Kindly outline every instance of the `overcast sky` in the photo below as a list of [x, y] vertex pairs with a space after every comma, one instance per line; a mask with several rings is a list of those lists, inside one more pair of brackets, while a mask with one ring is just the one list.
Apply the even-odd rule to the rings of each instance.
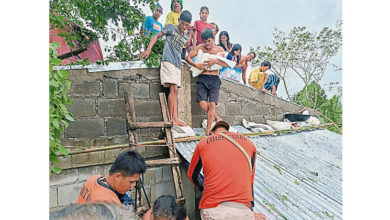
[[[192, 24], [195, 20], [199, 20], [199, 11], [202, 6], [207, 6], [210, 11], [208, 22], [214, 22], [218, 24], [220, 31], [226, 30], [230, 36], [231, 42], [241, 44], [243, 48], [243, 54], [247, 53], [251, 46], [255, 48], [257, 47], [272, 46], [273, 35], [273, 31], [275, 27], [285, 32], [289, 32], [294, 26], [306, 26], [308, 30], [318, 32], [324, 27], [335, 28], [336, 22], [342, 19], [342, 5], [340, 0], [275, 0], [271, 1], [247, 0], [236, 1], [230, 0], [207, 0], [189, 1], [183, 0], [183, 8], [190, 11], [193, 17]], [[337, 82], [342, 83], [342, 74], [340, 70], [336, 72], [329, 66], [321, 82], [322, 85], [332, 82]], [[288, 80], [288, 85], [290, 93], [295, 93], [304, 87], [300, 79], [291, 74], [291, 76]], [[171, 0], [160, 0], [159, 2], [163, 7], [164, 12], [159, 20], [164, 26], [167, 14], [170, 12], [170, 4]], [[341, 52], [330, 61], [341, 67]], [[278, 92], [278, 96], [286, 97], [282, 83], [281, 82]], [[149, 8], [145, 7], [144, 11], [147, 16], [152, 14]], [[248, 77], [252, 68], [248, 66], [247, 75]], [[330, 92], [328, 96], [335, 93]]]

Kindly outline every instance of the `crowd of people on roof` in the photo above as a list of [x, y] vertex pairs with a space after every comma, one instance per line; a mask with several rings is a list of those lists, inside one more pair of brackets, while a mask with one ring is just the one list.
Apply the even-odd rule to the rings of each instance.
[[[219, 46], [230, 55], [237, 64], [232, 68], [222, 68], [220, 72], [220, 76], [232, 79], [256, 89], [276, 95], [276, 91], [280, 80], [275, 74], [267, 74], [265, 68], [257, 67], [253, 69], [249, 77], [247, 77], [246, 73], [248, 66], [248, 62], [252, 61], [256, 56], [255, 52], [251, 52], [246, 55], [242, 55], [242, 46], [238, 43], [233, 44], [230, 39], [228, 31], [222, 31], [219, 33], [219, 28], [217, 24], [213, 22], [208, 22], [209, 10], [208, 6], [202, 6], [199, 13], [200, 19], [195, 21], [185, 32], [188, 36], [188, 41], [184, 48], [182, 49], [181, 58], [185, 59], [186, 55], [194, 49], [194, 45], [197, 46], [203, 43], [201, 36], [202, 31], [208, 28], [212, 30], [215, 39], [218, 39], [217, 46]], [[163, 13], [163, 7], [159, 4], [157, 4], [157, 9], [153, 11], [153, 16], [147, 16], [142, 28], [147, 36], [151, 32], [155, 35], [163, 29], [163, 25], [158, 21]], [[170, 7], [171, 11], [167, 14], [166, 19], [165, 26], [169, 24], [179, 25], [179, 17], [183, 9], [183, 0], [173, 0]], [[265, 67], [271, 68], [270, 62], [265, 62]], [[268, 78], [264, 78], [269, 75], [270, 82], [266, 83]], [[220, 36], [217, 38], [218, 32]]]
[[[197, 87], [197, 101], [200, 105], [207, 115], [206, 135], [210, 135], [210, 130], [213, 120], [218, 121], [222, 119], [215, 113], [215, 108], [218, 103], [219, 92], [221, 84], [220, 77], [226, 77], [240, 82], [247, 86], [247, 79], [246, 72], [249, 64], [256, 56], [256, 52], [250, 52], [246, 55], [242, 55], [242, 46], [237, 43], [232, 43], [227, 31], [221, 31], [218, 38], [218, 44], [216, 44], [215, 39], [219, 31], [218, 25], [208, 21], [209, 9], [207, 6], [201, 6], [199, 13], [200, 19], [195, 21], [192, 26], [192, 14], [187, 10], [183, 10], [183, 0], [172, 0], [170, 7], [171, 11], [167, 14], [165, 27], [158, 20], [163, 13], [163, 8], [159, 3], [151, 16], [147, 16], [142, 28], [146, 35], [153, 31], [153, 37], [145, 51], [140, 54], [140, 58], [147, 58], [152, 48], [159, 38], [165, 36], [165, 43], [160, 70], [160, 77], [162, 86], [170, 88], [170, 92], [168, 96], [168, 106], [171, 120], [175, 126], [186, 126], [185, 122], [179, 119], [177, 113], [177, 98], [178, 90], [181, 86], [181, 63], [183, 59], [192, 66], [193, 76], [198, 76]], [[268, 74], [265, 72], [271, 68], [271, 63], [267, 61], [263, 61], [260, 66], [253, 69], [248, 78], [248, 83], [251, 88], [260, 90], [264, 92], [269, 92], [273, 95], [278, 95], [276, 93], [280, 80], [278, 76], [274, 74]]]

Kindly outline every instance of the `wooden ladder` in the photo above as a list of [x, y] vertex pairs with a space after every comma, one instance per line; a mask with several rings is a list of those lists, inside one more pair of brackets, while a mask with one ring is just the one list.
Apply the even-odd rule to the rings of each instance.
[[[177, 152], [174, 144], [174, 140], [171, 129], [174, 126], [170, 120], [166, 97], [164, 93], [159, 93], [159, 99], [163, 118], [163, 122], [136, 122], [135, 110], [134, 103], [133, 94], [125, 92], [124, 95], [126, 107], [127, 130], [129, 138], [129, 145], [131, 150], [137, 150], [140, 145], [138, 141], [137, 129], [148, 128], [165, 128], [166, 138], [166, 144], [160, 145], [146, 145], [142, 144], [142, 146], [167, 146], [169, 151], [169, 158], [164, 159], [152, 160], [146, 160], [147, 166], [153, 166], [170, 165], [172, 170], [172, 174], [174, 185], [176, 200], [177, 202], [184, 203], [185, 201], [183, 191], [182, 181], [179, 167], [180, 161], [179, 156]], [[148, 209], [148, 204], [141, 206], [141, 188], [137, 186], [137, 190], [139, 197], [136, 196], [135, 201], [136, 207], [140, 207], [135, 211], [138, 213], [142, 213]]]

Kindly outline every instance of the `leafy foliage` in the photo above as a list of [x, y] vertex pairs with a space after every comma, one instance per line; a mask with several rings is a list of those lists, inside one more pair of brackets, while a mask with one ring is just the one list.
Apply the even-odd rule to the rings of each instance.
[[271, 72], [272, 72], [281, 77], [289, 100], [292, 101], [291, 97], [288, 90], [288, 84], [287, 79], [289, 74], [294, 73], [303, 81], [305, 87], [307, 87], [312, 81], [319, 82], [322, 78], [328, 66], [332, 64], [337, 70], [341, 69], [335, 65], [330, 63], [330, 59], [338, 53], [342, 45], [341, 22], [339, 22], [336, 29], [331, 29], [325, 26], [319, 33], [309, 31], [304, 26], [295, 27], [288, 33], [279, 30], [275, 28], [273, 44], [273, 47], [255, 48], [250, 49], [259, 55], [252, 61], [252, 65], [259, 65], [262, 61], [269, 60], [272, 64]]
[[[294, 95], [293, 99], [295, 103], [311, 108], [315, 109], [323, 114], [334, 122], [341, 130], [342, 126], [342, 106], [340, 100], [341, 97], [338, 95], [333, 96], [330, 100], [328, 100], [324, 90], [322, 89], [320, 85], [313, 81], [310, 85], [302, 89], [301, 91]], [[337, 133], [341, 133], [334, 127], [330, 127], [327, 129]], [[320, 115], [320, 119], [323, 123], [328, 120]]]
[[[151, 36], [145, 36], [138, 31], [145, 19], [145, 15], [139, 5], [149, 5], [153, 11], [156, 7], [157, 0], [136, 0], [132, 1], [124, 0], [86, 0], [82, 1], [76, 0], [52, 0], [50, 3], [50, 20], [51, 28], [63, 28], [59, 35], [63, 37], [72, 48], [79, 47], [87, 47], [90, 42], [100, 38], [106, 41], [112, 40], [117, 43], [111, 48], [104, 48], [110, 54], [105, 61], [96, 62], [99, 64], [108, 64], [109, 61], [129, 61], [138, 60], [138, 55], [142, 49], [147, 47]], [[159, 67], [164, 44], [163, 40], [159, 40], [154, 47], [148, 59], [144, 60], [146, 64], [149, 68], [155, 66]]]
[[68, 151], [61, 143], [61, 135], [63, 131], [63, 126], [67, 127], [69, 122], [74, 120], [72, 113], [69, 112], [64, 104], [72, 105], [72, 101], [66, 96], [66, 91], [70, 89], [71, 85], [71, 81], [67, 80], [69, 75], [68, 71], [64, 70], [59, 70], [55, 72], [53, 69], [53, 66], [60, 65], [62, 60], [57, 58], [57, 54], [58, 42], [50, 43], [49, 54], [49, 98], [50, 102], [49, 117], [49, 138], [50, 160], [50, 172], [60, 173], [62, 169], [58, 165], [54, 165], [60, 161], [57, 155], [58, 152], [62, 154], [67, 155]]
[[[128, 61], [137, 60], [140, 53], [142, 49], [147, 48], [152, 37], [152, 32], [147, 37], [140, 33], [133, 35], [132, 42], [124, 40], [120, 41], [118, 45], [114, 46], [113, 51], [110, 56], [107, 57], [108, 61]], [[147, 59], [143, 59], [144, 63], [150, 68], [155, 67], [159, 68], [162, 57], [165, 42], [161, 39], [158, 39], [156, 43], [153, 47], [149, 56]]]

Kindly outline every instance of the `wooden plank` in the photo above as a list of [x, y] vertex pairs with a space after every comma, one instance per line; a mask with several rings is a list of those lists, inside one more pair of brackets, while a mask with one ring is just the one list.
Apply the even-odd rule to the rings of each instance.
[[147, 160], [145, 161], [147, 165], [147, 166], [151, 166], [168, 165], [175, 165], [180, 163], [180, 162], [179, 158], [168, 158], [164, 159], [150, 160]]
[[173, 127], [173, 123], [171, 122], [131, 122], [131, 125], [130, 123], [129, 128], [135, 130], [135, 129], [148, 128], [160, 128]]
[[[183, 195], [183, 191], [180, 171], [178, 166], [171, 166], [173, 179], [174, 183], [175, 193], [177, 199], [185, 197]], [[172, 135], [171, 128], [165, 128], [166, 134], [166, 141], [167, 145], [168, 145], [170, 158], [178, 158], [178, 157], [175, 146], [174, 145], [174, 140]], [[159, 93], [160, 103], [164, 122], [169, 122], [170, 120], [167, 102], [166, 98], [164, 93]]]
[[133, 94], [131, 93], [125, 92], [124, 95], [126, 107], [126, 115], [127, 123], [129, 130], [128, 130], [130, 149], [133, 150], [137, 147], [135, 145], [131, 145], [132, 143], [134, 144], [138, 144], [138, 139], [137, 130], [135, 129], [131, 129], [131, 127], [132, 123], [136, 122], [135, 110], [134, 103]]
[[135, 201], [137, 205], [137, 207], [140, 207], [142, 203], [141, 204], [142, 200], [141, 202], [142, 196], [141, 185], [139, 181], [138, 180], [137, 185], [138, 187], [136, 188], [137, 192], [137, 196], [138, 195], [135, 199], [137, 201]]
[[[129, 146], [131, 150], [136, 150], [138, 142], [138, 138], [137, 131], [136, 129], [131, 129], [131, 127], [132, 123], [136, 122], [135, 110], [134, 103], [133, 95], [134, 94], [125, 92], [124, 95], [126, 111], [127, 130], [129, 138]], [[139, 187], [136, 189], [136, 193], [135, 204], [138, 206], [142, 205], [141, 204], [141, 188]], [[139, 186], [139, 182], [137, 182], [137, 186]]]

